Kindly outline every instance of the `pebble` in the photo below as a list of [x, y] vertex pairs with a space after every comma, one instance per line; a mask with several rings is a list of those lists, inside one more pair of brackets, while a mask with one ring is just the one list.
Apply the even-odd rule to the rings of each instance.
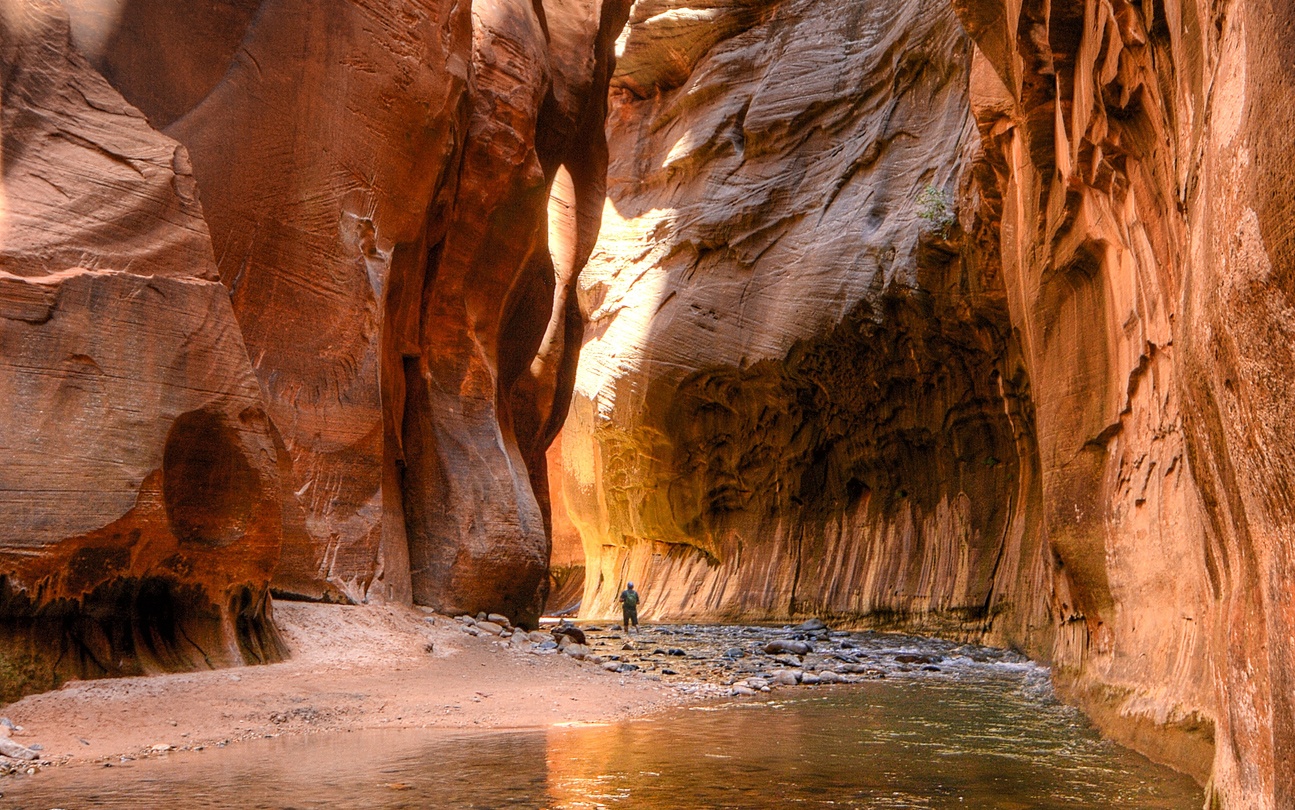
[[801, 672], [797, 670], [783, 669], [773, 674], [772, 681], [774, 684], [786, 686], [796, 686], [800, 681]]
[[502, 635], [505, 628], [501, 625], [492, 621], [484, 620], [478, 620], [475, 627], [480, 630], [498, 636]]
[[497, 624], [505, 628], [511, 628], [511, 622], [508, 617], [497, 613], [490, 613], [487, 617], [487, 621]]

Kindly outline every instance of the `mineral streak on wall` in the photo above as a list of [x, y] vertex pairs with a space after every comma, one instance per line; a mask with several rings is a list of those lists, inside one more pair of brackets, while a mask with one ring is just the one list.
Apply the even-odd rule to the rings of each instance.
[[610, 127], [612, 158], [603, 236], [579, 289], [590, 326], [562, 449], [564, 503], [583, 536], [588, 567], [584, 612], [607, 617], [626, 578], [641, 583], [648, 617], [783, 618], [816, 613], [892, 627], [935, 628], [1013, 643], [1054, 665], [1058, 685], [1114, 736], [1207, 782], [1212, 807], [1295, 807], [1295, 592], [1292, 575], [1295, 295], [1292, 176], [1292, 11], [1267, 2], [919, 2], [857, 4], [712, 2], [683, 3], [637, 2], [622, 42]]
[[571, 289], [595, 241], [604, 196], [606, 88], [627, 4], [425, 0], [224, 0], [214, 3], [149, 0], [0, 1], [4, 147], [0, 208], [0, 388], [8, 408], [0, 440], [0, 616], [4, 618], [3, 698], [77, 677], [272, 659], [281, 653], [269, 619], [268, 590], [315, 599], [416, 601], [449, 611], [499, 610], [519, 621], [535, 619], [544, 598], [549, 550], [545, 451], [565, 416], [582, 324]]

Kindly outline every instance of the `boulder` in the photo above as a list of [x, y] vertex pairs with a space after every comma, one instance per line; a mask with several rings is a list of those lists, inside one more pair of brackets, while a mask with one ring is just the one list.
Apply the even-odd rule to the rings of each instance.
[[782, 654], [789, 654], [799, 656], [804, 656], [812, 652], [814, 648], [810, 643], [798, 640], [782, 639], [775, 639], [765, 644], [762, 649], [767, 654], [773, 655]]

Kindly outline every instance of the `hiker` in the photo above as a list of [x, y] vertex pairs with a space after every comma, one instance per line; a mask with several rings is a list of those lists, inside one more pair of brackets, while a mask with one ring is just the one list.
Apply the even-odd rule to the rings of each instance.
[[640, 594], [634, 589], [634, 583], [628, 582], [626, 588], [620, 595], [619, 600], [622, 606], [623, 618], [623, 627], [626, 633], [631, 632], [631, 624], [637, 630], [639, 624], [637, 610], [640, 598]]

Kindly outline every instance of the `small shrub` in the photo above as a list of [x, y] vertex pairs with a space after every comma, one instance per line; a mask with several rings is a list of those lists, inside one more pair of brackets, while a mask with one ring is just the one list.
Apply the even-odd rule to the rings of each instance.
[[918, 216], [932, 225], [943, 236], [947, 236], [950, 230], [957, 220], [951, 195], [932, 184], [928, 184], [920, 190], [917, 198]]

